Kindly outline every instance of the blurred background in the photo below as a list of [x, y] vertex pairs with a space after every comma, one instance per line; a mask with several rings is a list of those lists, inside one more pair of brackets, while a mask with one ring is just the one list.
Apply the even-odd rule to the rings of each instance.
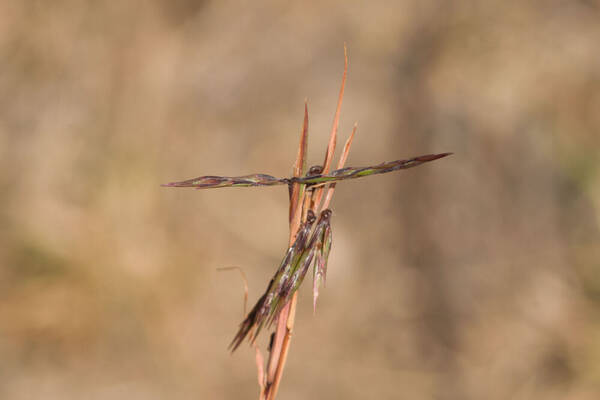
[[448, 1], [358, 2], [323, 0], [318, 2], [146, 1], [4, 1], [0, 5], [0, 397], [4, 399], [254, 399], [258, 392], [253, 351], [245, 344], [233, 356], [226, 350], [242, 318], [243, 284], [237, 272], [217, 272], [218, 267], [239, 266], [248, 274], [250, 306], [257, 301], [288, 246], [287, 191], [284, 187], [207, 190], [160, 188], [161, 183], [204, 175], [291, 174], [307, 97], [310, 114], [309, 164], [321, 163], [333, 116], [343, 67], [343, 42], [349, 46], [350, 67], [338, 142], [344, 142], [356, 120], [360, 124], [347, 165], [359, 166], [435, 152], [455, 152], [453, 156], [411, 170], [339, 184], [333, 203], [333, 243], [327, 283], [313, 317], [309, 284], [301, 292], [295, 333], [279, 396], [283, 399], [597, 399], [600, 395], [600, 56], [600, 3], [596, 1]]

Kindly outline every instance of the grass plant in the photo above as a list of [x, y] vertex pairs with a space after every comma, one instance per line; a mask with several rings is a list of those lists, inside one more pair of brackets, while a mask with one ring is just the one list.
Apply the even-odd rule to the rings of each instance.
[[[313, 269], [313, 307], [315, 311], [320, 285], [326, 280], [327, 262], [332, 243], [331, 217], [332, 212], [329, 207], [337, 182], [410, 168], [448, 156], [453, 153], [431, 154], [364, 167], [344, 167], [357, 128], [356, 123], [345, 144], [336, 169], [330, 172], [336, 145], [340, 114], [347, 74], [348, 64], [347, 50], [344, 45], [344, 73], [333, 123], [323, 165], [310, 167], [306, 172], [306, 159], [308, 136], [308, 107], [305, 102], [303, 123], [297, 155], [292, 176], [288, 178], [278, 178], [265, 174], [254, 174], [234, 177], [218, 176], [204, 176], [162, 185], [169, 187], [191, 187], [197, 189], [286, 185], [289, 190], [289, 223], [290, 229], [289, 246], [279, 266], [263, 294], [242, 322], [230, 345], [230, 350], [235, 351], [246, 338], [255, 349], [261, 400], [271, 400], [275, 399], [286, 361], [294, 326], [298, 290], [309, 270]], [[262, 329], [270, 329], [275, 326], [268, 352], [266, 370], [263, 356], [255, 342]]]

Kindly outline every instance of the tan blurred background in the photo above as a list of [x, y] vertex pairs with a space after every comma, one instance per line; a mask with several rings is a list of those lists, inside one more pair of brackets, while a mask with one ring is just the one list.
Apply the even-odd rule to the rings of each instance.
[[217, 267], [242, 266], [248, 276], [251, 303], [257, 299], [283, 255], [287, 241], [287, 191], [284, 187], [201, 191], [158, 187], [160, 183], [209, 174], [231, 175], [261, 172], [283, 177], [291, 173], [306, 96], [311, 112], [309, 163], [321, 162], [336, 102], [343, 62], [343, 42], [349, 46], [350, 68], [340, 132], [342, 142], [356, 120], [360, 126], [347, 165], [358, 166], [433, 152], [453, 151], [456, 155], [412, 170], [339, 184], [334, 201], [333, 242], [327, 287], [321, 294], [317, 315], [313, 317], [309, 288], [302, 290], [296, 331], [279, 398], [283, 399], [597, 399], [600, 395], [600, 57], [600, 3], [596, 1], [486, 1], [320, 2], [71, 1], [1, 1], [0, 5], [0, 399], [255, 399], [258, 391], [253, 354], [247, 345], [231, 356], [226, 349], [242, 317], [242, 281], [236, 272], [216, 272]]

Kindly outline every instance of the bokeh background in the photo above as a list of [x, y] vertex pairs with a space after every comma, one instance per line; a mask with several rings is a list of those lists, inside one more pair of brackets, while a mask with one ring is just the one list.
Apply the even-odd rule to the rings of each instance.
[[306, 97], [311, 111], [309, 163], [321, 162], [338, 95], [343, 62], [343, 42], [349, 44], [350, 68], [340, 128], [341, 143], [357, 120], [360, 126], [347, 165], [359, 166], [429, 153], [452, 151], [456, 155], [412, 170], [339, 184], [333, 204], [333, 244], [327, 285], [313, 317], [310, 290], [302, 288], [294, 340], [279, 397], [283, 399], [597, 399], [600, 395], [600, 55], [600, 3], [596, 1], [447, 1], [357, 2], [322, 0], [317, 2], [153, 1], [1, 1], [0, 5], [0, 397], [6, 399], [254, 399], [258, 392], [253, 352], [247, 345], [231, 356], [226, 349], [242, 317], [243, 285], [237, 272], [217, 272], [218, 267], [240, 266], [248, 277], [251, 304], [260, 296], [287, 246], [287, 190], [281, 187], [199, 191], [158, 187], [160, 183], [210, 174], [235, 175], [258, 172], [287, 177], [292, 170]]

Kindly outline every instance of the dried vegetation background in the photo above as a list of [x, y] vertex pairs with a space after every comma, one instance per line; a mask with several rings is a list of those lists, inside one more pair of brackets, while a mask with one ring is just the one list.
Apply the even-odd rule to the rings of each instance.
[[90, 1], [8, 1], [0, 3], [0, 397], [4, 399], [254, 399], [257, 391], [253, 352], [246, 346], [231, 357], [226, 349], [242, 316], [242, 284], [237, 273], [215, 271], [219, 267], [240, 265], [249, 277], [251, 303], [260, 295], [287, 247], [287, 194], [284, 188], [228, 189], [206, 191], [160, 188], [159, 183], [211, 174], [269, 173], [278, 176], [290, 175], [301, 125], [304, 97], [308, 97], [311, 116], [310, 164], [321, 162], [336, 102], [343, 63], [343, 41], [349, 43], [350, 69], [340, 132], [343, 141], [356, 120], [360, 124], [348, 164], [356, 166], [433, 152], [453, 151], [456, 155], [412, 170], [339, 184], [334, 202], [333, 243], [327, 285], [314, 318], [308, 288], [301, 293], [297, 327], [280, 393], [281, 399], [597, 399], [600, 394], [600, 156], [600, 6], [597, 1], [506, 1], [300, 2]]

